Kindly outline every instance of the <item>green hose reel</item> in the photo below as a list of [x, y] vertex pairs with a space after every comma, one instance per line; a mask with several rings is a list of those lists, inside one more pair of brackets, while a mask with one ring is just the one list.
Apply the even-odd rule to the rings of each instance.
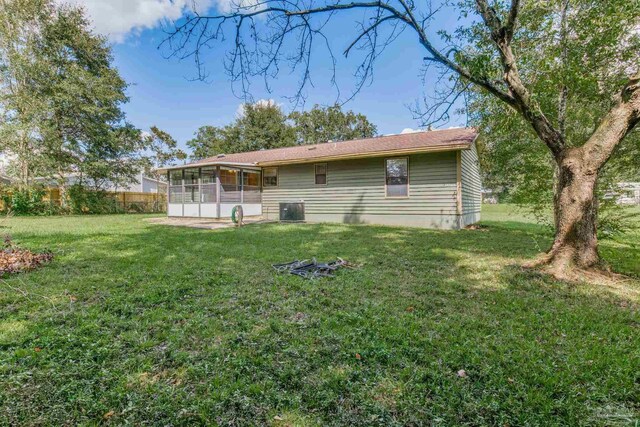
[[237, 225], [242, 225], [243, 217], [243, 209], [241, 205], [237, 205], [232, 208], [231, 217], [233, 223]]

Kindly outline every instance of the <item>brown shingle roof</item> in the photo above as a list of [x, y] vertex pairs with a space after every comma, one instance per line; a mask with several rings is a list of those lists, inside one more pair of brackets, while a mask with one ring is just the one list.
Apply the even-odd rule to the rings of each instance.
[[453, 128], [451, 129], [419, 132], [337, 142], [331, 142], [312, 145], [307, 145], [231, 154], [207, 158], [190, 164], [190, 165], [221, 164], [239, 164], [265, 166], [278, 164], [311, 162], [328, 159], [371, 157], [386, 155], [403, 154], [418, 152], [452, 150], [468, 148], [475, 138], [477, 134], [473, 128]]

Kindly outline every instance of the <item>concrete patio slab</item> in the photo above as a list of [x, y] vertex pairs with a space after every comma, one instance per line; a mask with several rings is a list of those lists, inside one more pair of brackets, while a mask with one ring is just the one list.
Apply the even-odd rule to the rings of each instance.
[[[216, 229], [233, 227], [237, 226], [228, 218], [223, 218], [219, 219], [211, 218], [197, 218], [175, 217], [163, 217], [159, 218], [152, 218], [146, 219], [147, 222], [160, 225], [196, 228], [203, 229]], [[268, 222], [273, 222], [266, 220], [260, 216], [253, 217], [245, 217], [243, 220], [243, 225]]]

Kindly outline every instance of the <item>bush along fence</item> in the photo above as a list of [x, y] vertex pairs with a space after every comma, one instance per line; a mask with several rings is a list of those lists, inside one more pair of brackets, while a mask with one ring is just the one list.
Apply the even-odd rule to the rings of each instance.
[[0, 213], [6, 214], [11, 213], [15, 215], [47, 215], [70, 214], [105, 214], [128, 213], [166, 213], [166, 193], [119, 192], [91, 190], [75, 184], [69, 188], [67, 193], [66, 202], [62, 203], [60, 192], [57, 188], [46, 189], [42, 188], [0, 188]]

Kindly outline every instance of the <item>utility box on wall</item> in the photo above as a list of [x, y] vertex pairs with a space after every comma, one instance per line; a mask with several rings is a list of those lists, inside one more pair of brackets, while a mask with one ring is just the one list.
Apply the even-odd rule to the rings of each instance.
[[291, 203], [280, 203], [280, 221], [305, 221], [304, 202], [299, 202]]

